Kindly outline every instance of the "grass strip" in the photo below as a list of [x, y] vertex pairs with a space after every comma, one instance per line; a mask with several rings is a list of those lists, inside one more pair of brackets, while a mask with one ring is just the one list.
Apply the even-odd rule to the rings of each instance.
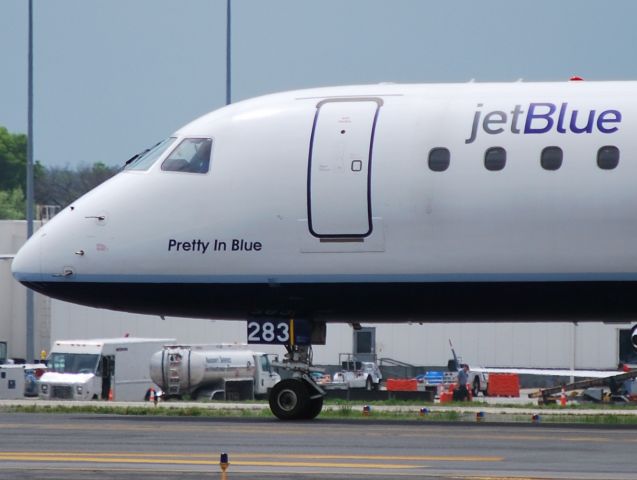
[[[271, 418], [272, 414], [267, 408], [261, 409], [228, 408], [215, 409], [193, 406], [179, 408], [167, 406], [112, 406], [108, 404], [68, 406], [34, 404], [30, 405], [2, 406], [0, 411], [25, 413], [64, 414], [87, 414], [184, 417], [231, 418], [247, 417], [252, 418]], [[476, 414], [452, 410], [440, 411], [431, 411], [424, 416], [416, 412], [394, 411], [381, 411], [372, 409], [370, 415], [364, 415], [357, 405], [341, 401], [336, 408], [323, 410], [319, 417], [325, 419], [350, 419], [363, 421], [376, 420], [389, 420], [412, 421], [416, 423], [441, 422], [476, 422]], [[566, 411], [552, 411], [538, 409], [541, 419], [541, 423], [552, 424], [631, 425], [637, 425], [637, 415], [622, 415], [612, 414], [578, 415], [570, 414]], [[531, 423], [530, 415], [511, 414], [487, 412], [484, 422]], [[468, 404], [456, 404], [460, 407]]]

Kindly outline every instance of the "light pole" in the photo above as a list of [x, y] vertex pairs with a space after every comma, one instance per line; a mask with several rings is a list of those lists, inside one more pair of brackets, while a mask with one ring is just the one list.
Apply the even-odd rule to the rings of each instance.
[[229, 105], [231, 102], [231, 0], [227, 0], [227, 25], [226, 31], [227, 35], [226, 42], [226, 105]]
[[[34, 207], [34, 182], [33, 159], [33, 0], [29, 0], [28, 9], [28, 117], [27, 150], [26, 194], [27, 239], [33, 235]], [[34, 359], [34, 298], [33, 291], [27, 288], [26, 297], [26, 361], [31, 363]]]

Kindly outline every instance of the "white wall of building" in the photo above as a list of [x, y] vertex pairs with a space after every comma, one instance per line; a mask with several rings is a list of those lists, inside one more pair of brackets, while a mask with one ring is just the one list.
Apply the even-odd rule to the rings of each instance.
[[[388, 324], [366, 325], [376, 327], [376, 351], [379, 358], [386, 357], [415, 365], [444, 365], [451, 356], [450, 339], [456, 351], [467, 363], [484, 366], [520, 367], [613, 369], [617, 366], [619, 356], [618, 329], [630, 328], [630, 324], [620, 325], [605, 325], [601, 323], [581, 323], [576, 326], [571, 323], [498, 323], [491, 324], [479, 323], [437, 323], [433, 324]], [[339, 352], [351, 352], [353, 348], [352, 328], [347, 325], [328, 324], [327, 346], [314, 348], [314, 358], [317, 363], [335, 363]]]
[[[576, 326], [569, 323], [503, 323], [497, 324], [468, 323], [464, 324], [387, 324], [365, 325], [376, 327], [376, 349], [379, 358], [387, 357], [416, 365], [444, 365], [451, 356], [449, 340], [453, 342], [456, 352], [467, 362], [475, 365], [562, 368], [614, 368], [618, 361], [618, 328], [629, 328], [629, 325], [606, 325], [599, 323], [582, 323]], [[55, 300], [51, 304], [52, 325], [51, 339], [89, 338], [121, 336], [128, 333], [132, 336], [174, 337], [181, 343], [246, 343], [246, 322], [218, 321], [169, 317], [164, 320], [154, 316], [128, 314], [79, 306]], [[318, 364], [337, 364], [339, 353], [353, 351], [353, 330], [348, 324], [327, 324], [327, 346], [314, 346], [314, 361]], [[284, 353], [283, 347], [269, 346], [257, 346], [260, 351]]]
[[[238, 322], [170, 317], [163, 319], [157, 316], [124, 313], [82, 306], [56, 300], [51, 300], [51, 341], [63, 339], [80, 339], [118, 337], [126, 334], [137, 337], [152, 337], [175, 338], [178, 343], [187, 344], [218, 343], [246, 343], [246, 327], [245, 322]], [[257, 350], [266, 352], [279, 353], [283, 351], [283, 347], [258, 346]]]
[[[14, 280], [11, 274], [11, 260], [0, 260], [0, 340], [8, 341], [8, 355], [12, 357], [25, 358], [26, 354], [26, 288]], [[35, 347], [34, 352], [38, 355], [41, 349], [48, 348], [50, 341], [48, 305], [50, 301], [37, 293], [34, 297], [34, 337]], [[26, 239], [26, 221], [8, 221], [2, 220], [0, 224], [0, 254], [15, 254]]]
[[560, 368], [570, 367], [581, 368], [614, 368], [617, 364], [619, 355], [617, 325], [605, 325], [597, 322], [575, 325], [567, 323], [504, 323], [494, 324], [468, 323], [464, 324], [441, 324], [380, 326], [377, 330], [377, 349], [379, 355], [398, 359], [412, 364], [427, 365], [445, 363], [450, 356], [449, 340], [451, 340], [457, 353], [468, 363], [486, 366], [506, 366]]

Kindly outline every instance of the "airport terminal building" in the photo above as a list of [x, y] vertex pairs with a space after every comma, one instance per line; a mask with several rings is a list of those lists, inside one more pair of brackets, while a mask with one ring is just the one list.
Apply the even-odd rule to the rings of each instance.
[[[348, 352], [364, 354], [375, 353], [378, 358], [387, 358], [418, 366], [445, 365], [451, 356], [449, 340], [466, 363], [482, 366], [597, 369], [613, 369], [621, 361], [635, 362], [629, 338], [630, 323], [614, 324], [589, 323], [475, 323], [390, 324], [363, 324], [359, 331], [347, 324], [327, 324], [327, 345], [314, 347], [314, 363], [321, 365], [334, 365], [338, 363], [338, 354]], [[55, 340], [123, 336], [176, 338], [179, 343], [243, 343], [247, 342], [246, 323], [215, 320], [168, 318], [124, 313], [86, 307], [50, 299], [35, 293], [35, 352], [48, 351]], [[9, 260], [0, 262], [0, 340], [8, 341], [9, 357], [24, 358], [26, 353], [26, 289], [12, 278]], [[0, 254], [14, 254], [26, 239], [26, 221], [0, 221]], [[258, 345], [257, 350], [283, 354], [283, 347]]]

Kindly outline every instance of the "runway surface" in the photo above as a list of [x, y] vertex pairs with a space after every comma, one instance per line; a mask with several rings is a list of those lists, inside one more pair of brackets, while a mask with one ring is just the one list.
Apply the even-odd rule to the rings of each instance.
[[[427, 422], [400, 422], [321, 420], [310, 422], [286, 423], [271, 419], [218, 419], [204, 418], [0, 413], [0, 479], [218, 479], [264, 479], [441, 478], [517, 479], [522, 478], [599, 479], [637, 479], [637, 429], [547, 426], [543, 425], [435, 424]], [[221, 452], [228, 452], [230, 465], [224, 477], [220, 471], [219, 462]]]

